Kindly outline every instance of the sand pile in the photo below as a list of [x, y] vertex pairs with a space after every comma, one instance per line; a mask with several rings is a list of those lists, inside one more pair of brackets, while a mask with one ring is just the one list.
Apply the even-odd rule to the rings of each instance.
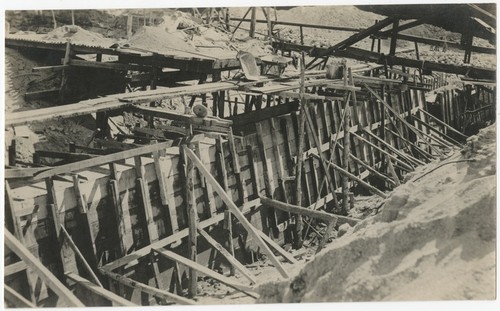
[[112, 39], [106, 38], [99, 34], [84, 29], [78, 26], [63, 26], [55, 29], [43, 36], [43, 40], [59, 42], [64, 42], [70, 39], [72, 43], [82, 44], [96, 46], [107, 47], [111, 46], [114, 42]]
[[144, 49], [150, 51], [161, 53], [167, 53], [170, 51], [194, 51], [195, 47], [190, 43], [188, 35], [181, 31], [169, 32], [162, 27], [144, 26], [137, 31], [127, 43], [131, 46]]
[[[378, 215], [363, 222], [334, 242], [303, 267], [291, 280], [264, 284], [259, 289], [261, 297], [258, 302], [297, 302], [427, 300], [495, 299], [496, 195], [496, 159], [495, 124], [481, 131], [478, 135], [469, 139], [467, 147], [444, 160], [434, 162], [417, 170], [408, 182], [396, 189], [387, 200]], [[438, 167], [442, 164], [459, 160], [463, 161]], [[467, 159], [475, 159], [475, 162], [462, 162]]]

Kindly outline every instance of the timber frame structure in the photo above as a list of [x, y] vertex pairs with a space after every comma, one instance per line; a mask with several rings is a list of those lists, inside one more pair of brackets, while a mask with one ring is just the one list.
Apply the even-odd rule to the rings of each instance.
[[[357, 194], [371, 194], [386, 198], [392, 189], [401, 184], [406, 174], [462, 145], [467, 137], [462, 131], [466, 125], [494, 121], [496, 86], [479, 78], [490, 79], [492, 70], [441, 64], [425, 68], [419, 76], [408, 74], [408, 67], [421, 67], [408, 61], [402, 64], [393, 54], [385, 58], [351, 48], [351, 43], [377, 33], [395, 20], [391, 19], [366, 31], [361, 30], [337, 47], [315, 52], [302, 45], [274, 42], [276, 48], [317, 53], [318, 57], [338, 56], [368, 59], [373, 63], [350, 68], [341, 67], [342, 77], [328, 79], [323, 71], [306, 70], [300, 76], [266, 77], [256, 81], [229, 79], [221, 81], [221, 72], [240, 68], [237, 60], [196, 60], [74, 45], [24, 41], [15, 39], [6, 41], [7, 47], [43, 49], [66, 55], [61, 66], [35, 70], [64, 70], [72, 67], [89, 66], [103, 70], [134, 71], [137, 79], [150, 85], [150, 90], [106, 95], [60, 106], [13, 113], [6, 116], [6, 127], [12, 127], [52, 119], [95, 114], [98, 133], [109, 133], [110, 118], [125, 113], [132, 113], [147, 120], [147, 126], [133, 128], [133, 134], [121, 133], [122, 138], [134, 139], [134, 143], [109, 139], [109, 135], [96, 136], [101, 148], [94, 148], [70, 142], [67, 152], [36, 151], [36, 156], [62, 159], [61, 165], [20, 168], [12, 156], [5, 172], [6, 217], [5, 300], [12, 306], [74, 306], [196, 304], [198, 274], [204, 275], [256, 299], [256, 276], [244, 266], [265, 255], [283, 279], [290, 276], [285, 263], [297, 264], [297, 259], [281, 246], [290, 243], [298, 250], [314, 222], [325, 223], [325, 233], [318, 236], [317, 252], [324, 247], [333, 228], [346, 223], [353, 225], [361, 220], [346, 216]], [[163, 109], [157, 103], [174, 98], [182, 99], [189, 109], [200, 97], [204, 103], [212, 99], [211, 114], [205, 117]], [[424, 72], [429, 70], [465, 75], [463, 92], [446, 88], [446, 74]], [[73, 56], [87, 54], [117, 54], [120, 61], [110, 64], [79, 60]], [[157, 76], [162, 67], [180, 70], [182, 78], [200, 80], [200, 84], [172, 87], [172, 83], [184, 80], [173, 75]], [[436, 93], [440, 112], [431, 111], [425, 95], [431, 91]], [[231, 278], [237, 271], [241, 278]]]

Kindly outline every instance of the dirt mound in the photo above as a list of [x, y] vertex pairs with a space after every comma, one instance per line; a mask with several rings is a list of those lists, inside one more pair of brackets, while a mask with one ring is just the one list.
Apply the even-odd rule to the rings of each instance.
[[169, 32], [162, 27], [143, 26], [142, 28], [137, 31], [127, 43], [134, 47], [141, 48], [150, 51], [161, 53], [166, 53], [170, 51], [194, 51], [195, 48], [189, 41], [188, 35], [183, 32], [177, 31], [173, 32]]
[[63, 42], [69, 40], [73, 43], [105, 47], [111, 46], [114, 42], [112, 39], [106, 38], [99, 34], [84, 29], [78, 26], [63, 26], [55, 29], [43, 36], [43, 39], [48, 41]]
[[[264, 284], [259, 289], [261, 296], [258, 302], [299, 302], [409, 300], [440, 300], [495, 299], [496, 196], [495, 125], [491, 125], [469, 140], [468, 145], [462, 152], [456, 152], [447, 159], [434, 162], [417, 170], [411, 180], [397, 189], [387, 200], [378, 215], [357, 225], [354, 229], [333, 243], [303, 267], [292, 280]], [[476, 162], [463, 162], [472, 159]]]

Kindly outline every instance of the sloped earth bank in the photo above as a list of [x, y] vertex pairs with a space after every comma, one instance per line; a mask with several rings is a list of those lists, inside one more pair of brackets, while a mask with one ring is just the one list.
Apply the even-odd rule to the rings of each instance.
[[449, 157], [419, 168], [408, 181], [393, 192], [377, 215], [362, 222], [349, 232], [332, 243], [289, 280], [264, 284], [259, 287], [260, 303], [291, 302], [437, 300], [487, 300], [495, 298], [496, 196], [496, 161], [495, 124], [469, 139], [467, 145], [461, 152], [457, 150]]

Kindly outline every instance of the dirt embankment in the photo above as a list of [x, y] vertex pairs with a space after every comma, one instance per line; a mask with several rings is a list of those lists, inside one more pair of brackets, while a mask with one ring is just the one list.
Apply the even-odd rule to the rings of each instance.
[[260, 303], [288, 302], [366, 301], [495, 299], [496, 195], [496, 139], [495, 124], [469, 139], [467, 147], [461, 152], [457, 151], [447, 159], [434, 162], [417, 170], [407, 183], [395, 190], [385, 203], [378, 215], [357, 225], [353, 230], [337, 240], [319, 254], [289, 281], [268, 283], [260, 287]]

